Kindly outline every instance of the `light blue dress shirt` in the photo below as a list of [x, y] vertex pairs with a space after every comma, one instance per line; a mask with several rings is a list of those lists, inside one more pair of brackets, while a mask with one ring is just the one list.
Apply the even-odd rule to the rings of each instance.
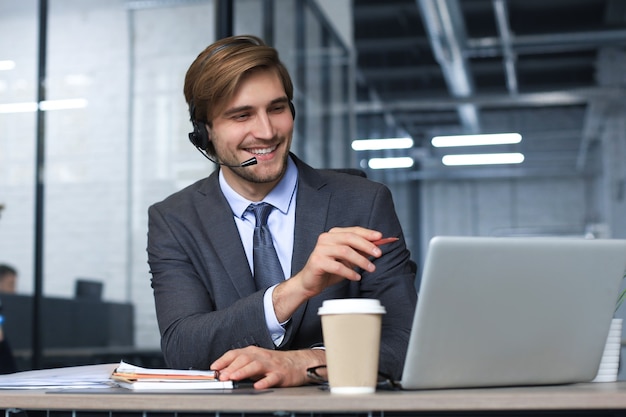
[[[273, 243], [283, 270], [284, 278], [288, 279], [291, 274], [291, 263], [293, 250], [295, 219], [295, 210], [296, 202], [295, 195], [297, 191], [298, 175], [297, 167], [291, 158], [288, 158], [287, 170], [284, 176], [276, 186], [263, 200], [276, 208], [270, 214], [268, 218], [268, 226], [273, 238]], [[259, 203], [248, 200], [240, 195], [228, 185], [221, 170], [219, 174], [219, 183], [222, 191], [233, 212], [234, 219], [240, 235], [251, 271], [254, 271], [253, 258], [253, 235], [255, 224], [254, 214], [246, 210], [251, 203]], [[272, 301], [274, 286], [268, 289], [264, 295], [264, 307], [266, 323], [276, 347], [281, 343], [285, 333], [284, 323], [279, 323], [275, 314]]]

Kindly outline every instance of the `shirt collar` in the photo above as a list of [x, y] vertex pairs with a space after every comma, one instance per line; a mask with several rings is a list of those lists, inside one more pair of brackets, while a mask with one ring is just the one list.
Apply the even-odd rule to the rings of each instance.
[[[284, 176], [280, 181], [262, 201], [272, 205], [285, 214], [289, 211], [289, 207], [293, 199], [297, 185], [298, 173], [297, 167], [291, 157], [288, 157], [287, 168]], [[232, 211], [235, 216], [243, 219], [249, 205], [255, 203], [239, 195], [227, 182], [223, 175], [223, 170], [219, 171], [219, 181], [220, 187]]]

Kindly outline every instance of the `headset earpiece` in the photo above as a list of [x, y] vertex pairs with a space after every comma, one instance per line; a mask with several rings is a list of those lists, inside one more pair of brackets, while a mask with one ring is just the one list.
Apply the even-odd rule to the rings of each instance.
[[189, 138], [192, 144], [203, 151], [207, 151], [209, 143], [209, 137], [208, 132], [205, 125], [196, 121], [192, 119], [191, 121], [193, 125], [193, 131], [189, 133]]

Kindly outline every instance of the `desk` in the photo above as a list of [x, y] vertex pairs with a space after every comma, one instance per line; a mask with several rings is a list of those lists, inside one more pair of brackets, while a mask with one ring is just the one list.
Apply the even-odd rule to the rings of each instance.
[[372, 395], [352, 396], [333, 395], [314, 386], [292, 388], [274, 389], [270, 392], [255, 394], [189, 394], [135, 393], [127, 391], [113, 390], [109, 393], [89, 392], [72, 393], [67, 391], [53, 393], [42, 391], [0, 391], [0, 410], [14, 408], [26, 410], [49, 410], [48, 416], [56, 416], [55, 411], [71, 411], [73, 416], [92, 416], [97, 411], [107, 411], [108, 417], [126, 413], [144, 413], [135, 415], [182, 416], [200, 413], [204, 416], [243, 415], [249, 414], [257, 416], [261, 413], [268, 415], [343, 415], [397, 416], [438, 415], [516, 415], [551, 416], [566, 411], [568, 415], [611, 416], [626, 416], [626, 382], [612, 383], [592, 383], [561, 386], [419, 391], [380, 391]]

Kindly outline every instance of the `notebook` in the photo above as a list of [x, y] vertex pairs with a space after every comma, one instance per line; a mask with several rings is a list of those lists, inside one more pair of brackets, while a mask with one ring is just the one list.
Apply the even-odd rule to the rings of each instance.
[[626, 240], [543, 237], [435, 237], [430, 242], [426, 259], [401, 384], [402, 389], [459, 388], [559, 384], [591, 381], [596, 376], [626, 268]]

